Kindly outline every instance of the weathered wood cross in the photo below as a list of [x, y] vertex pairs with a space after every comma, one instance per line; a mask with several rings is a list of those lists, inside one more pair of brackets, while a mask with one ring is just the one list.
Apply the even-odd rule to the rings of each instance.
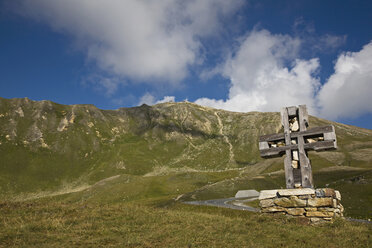
[[286, 188], [313, 188], [313, 181], [310, 161], [307, 155], [307, 150], [315, 150], [315, 151], [331, 149], [337, 149], [337, 144], [334, 126], [330, 125], [329, 126], [317, 127], [307, 130], [308, 122], [308, 115], [306, 105], [299, 105], [299, 107], [294, 106], [281, 108], [281, 122], [284, 128], [284, 134], [274, 134], [261, 136], [259, 140], [259, 146], [261, 157], [271, 157], [280, 156], [285, 153], [286, 155], [284, 162], [285, 168]]

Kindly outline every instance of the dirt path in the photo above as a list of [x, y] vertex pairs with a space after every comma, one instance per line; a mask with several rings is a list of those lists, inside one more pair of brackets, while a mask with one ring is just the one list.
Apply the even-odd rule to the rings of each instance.
[[223, 133], [223, 126], [222, 121], [217, 112], [215, 110], [214, 114], [217, 118], [219, 129], [219, 134], [223, 137], [224, 141], [228, 144], [229, 148], [229, 163], [235, 163], [235, 160], [233, 151], [233, 147], [230, 141], [229, 140], [228, 136]]

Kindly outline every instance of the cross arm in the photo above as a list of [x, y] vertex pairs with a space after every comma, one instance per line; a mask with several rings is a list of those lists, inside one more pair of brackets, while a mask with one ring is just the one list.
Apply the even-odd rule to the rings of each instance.
[[[312, 142], [304, 143], [304, 150], [313, 150], [317, 151], [333, 149], [337, 149], [337, 144], [334, 126], [330, 124], [329, 126], [317, 127], [305, 131], [299, 132], [294, 132], [290, 133], [291, 139], [295, 139], [299, 137], [304, 137], [305, 139], [308, 137], [318, 137], [322, 136], [323, 140]], [[265, 135], [260, 137], [259, 141], [259, 145], [260, 155], [263, 157], [274, 157], [281, 156], [287, 149], [292, 150], [298, 149], [297, 143], [284, 145], [277, 147], [270, 147], [269, 142], [277, 142], [285, 140], [284, 134], [273, 134], [269, 135]]]
[[296, 145], [288, 145], [290, 146], [273, 147], [264, 149], [260, 149], [260, 153], [261, 157], [267, 158], [268, 157], [278, 157], [284, 154], [287, 149], [294, 149], [298, 146]]
[[[272, 157], [281, 156], [288, 149], [292, 150], [296, 150], [298, 149], [298, 145], [297, 144], [293, 144], [293, 145], [277, 147], [273, 147], [266, 149], [264, 149], [260, 150], [260, 155], [263, 157]], [[319, 151], [324, 150], [335, 149], [334, 141], [317, 141], [319, 142], [309, 143], [305, 143], [304, 145], [304, 149], [307, 150], [312, 150]]]
[[[335, 130], [333, 125], [327, 125], [329, 126], [316, 127], [305, 131], [299, 132], [293, 132], [290, 134], [291, 138], [296, 138], [300, 136], [310, 136], [335, 132], [334, 130]], [[259, 141], [260, 142], [272, 142], [285, 139], [284, 138], [284, 134], [283, 133], [281, 134], [273, 134], [260, 136]], [[328, 138], [332, 138], [334, 137], [330, 137]], [[334, 138], [335, 140], [335, 135]]]

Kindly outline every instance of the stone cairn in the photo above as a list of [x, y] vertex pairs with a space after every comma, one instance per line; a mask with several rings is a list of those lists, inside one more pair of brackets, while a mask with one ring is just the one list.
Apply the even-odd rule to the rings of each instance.
[[304, 188], [302, 189], [288, 189], [266, 190], [261, 191], [259, 197], [260, 205], [262, 213], [281, 213], [289, 216], [300, 217], [305, 217], [309, 219], [311, 223], [318, 223], [327, 221], [331, 221], [336, 217], [343, 217], [343, 213], [344, 209], [340, 202], [341, 198], [340, 192], [336, 190], [328, 188], [324, 188], [318, 189]]
[[281, 156], [285, 154], [284, 166], [287, 189], [265, 190], [261, 191], [259, 196], [261, 212], [266, 213], [282, 213], [292, 216], [302, 216], [310, 219], [311, 222], [332, 221], [334, 217], [342, 217], [344, 209], [340, 203], [341, 199], [340, 192], [329, 188], [319, 189], [314, 189], [311, 164], [307, 154], [308, 150], [322, 151], [337, 148], [335, 129], [332, 125], [308, 129], [308, 115], [306, 105], [295, 106], [282, 108], [281, 113], [281, 121], [285, 132], [281, 134], [271, 134], [261, 136], [259, 142], [259, 148], [261, 156], [265, 158]]

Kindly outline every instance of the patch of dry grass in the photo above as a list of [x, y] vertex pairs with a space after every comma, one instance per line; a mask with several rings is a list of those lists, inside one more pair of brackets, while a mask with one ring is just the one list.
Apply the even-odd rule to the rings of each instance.
[[142, 205], [135, 203], [92, 205], [87, 205], [80, 203], [64, 203], [52, 201], [37, 201], [25, 203], [2, 203], [0, 209], [0, 247], [107, 247], [250, 247], [368, 247], [372, 245], [371, 226], [338, 220], [334, 223], [320, 226], [311, 226], [303, 224], [294, 219], [288, 219], [281, 216], [268, 216], [242, 211], [199, 206], [192, 206], [177, 204], [173, 205], [165, 204], [161, 207]]
[[366, 148], [362, 149], [356, 150], [350, 153], [353, 159], [363, 161], [369, 162], [372, 161], [372, 148]]

